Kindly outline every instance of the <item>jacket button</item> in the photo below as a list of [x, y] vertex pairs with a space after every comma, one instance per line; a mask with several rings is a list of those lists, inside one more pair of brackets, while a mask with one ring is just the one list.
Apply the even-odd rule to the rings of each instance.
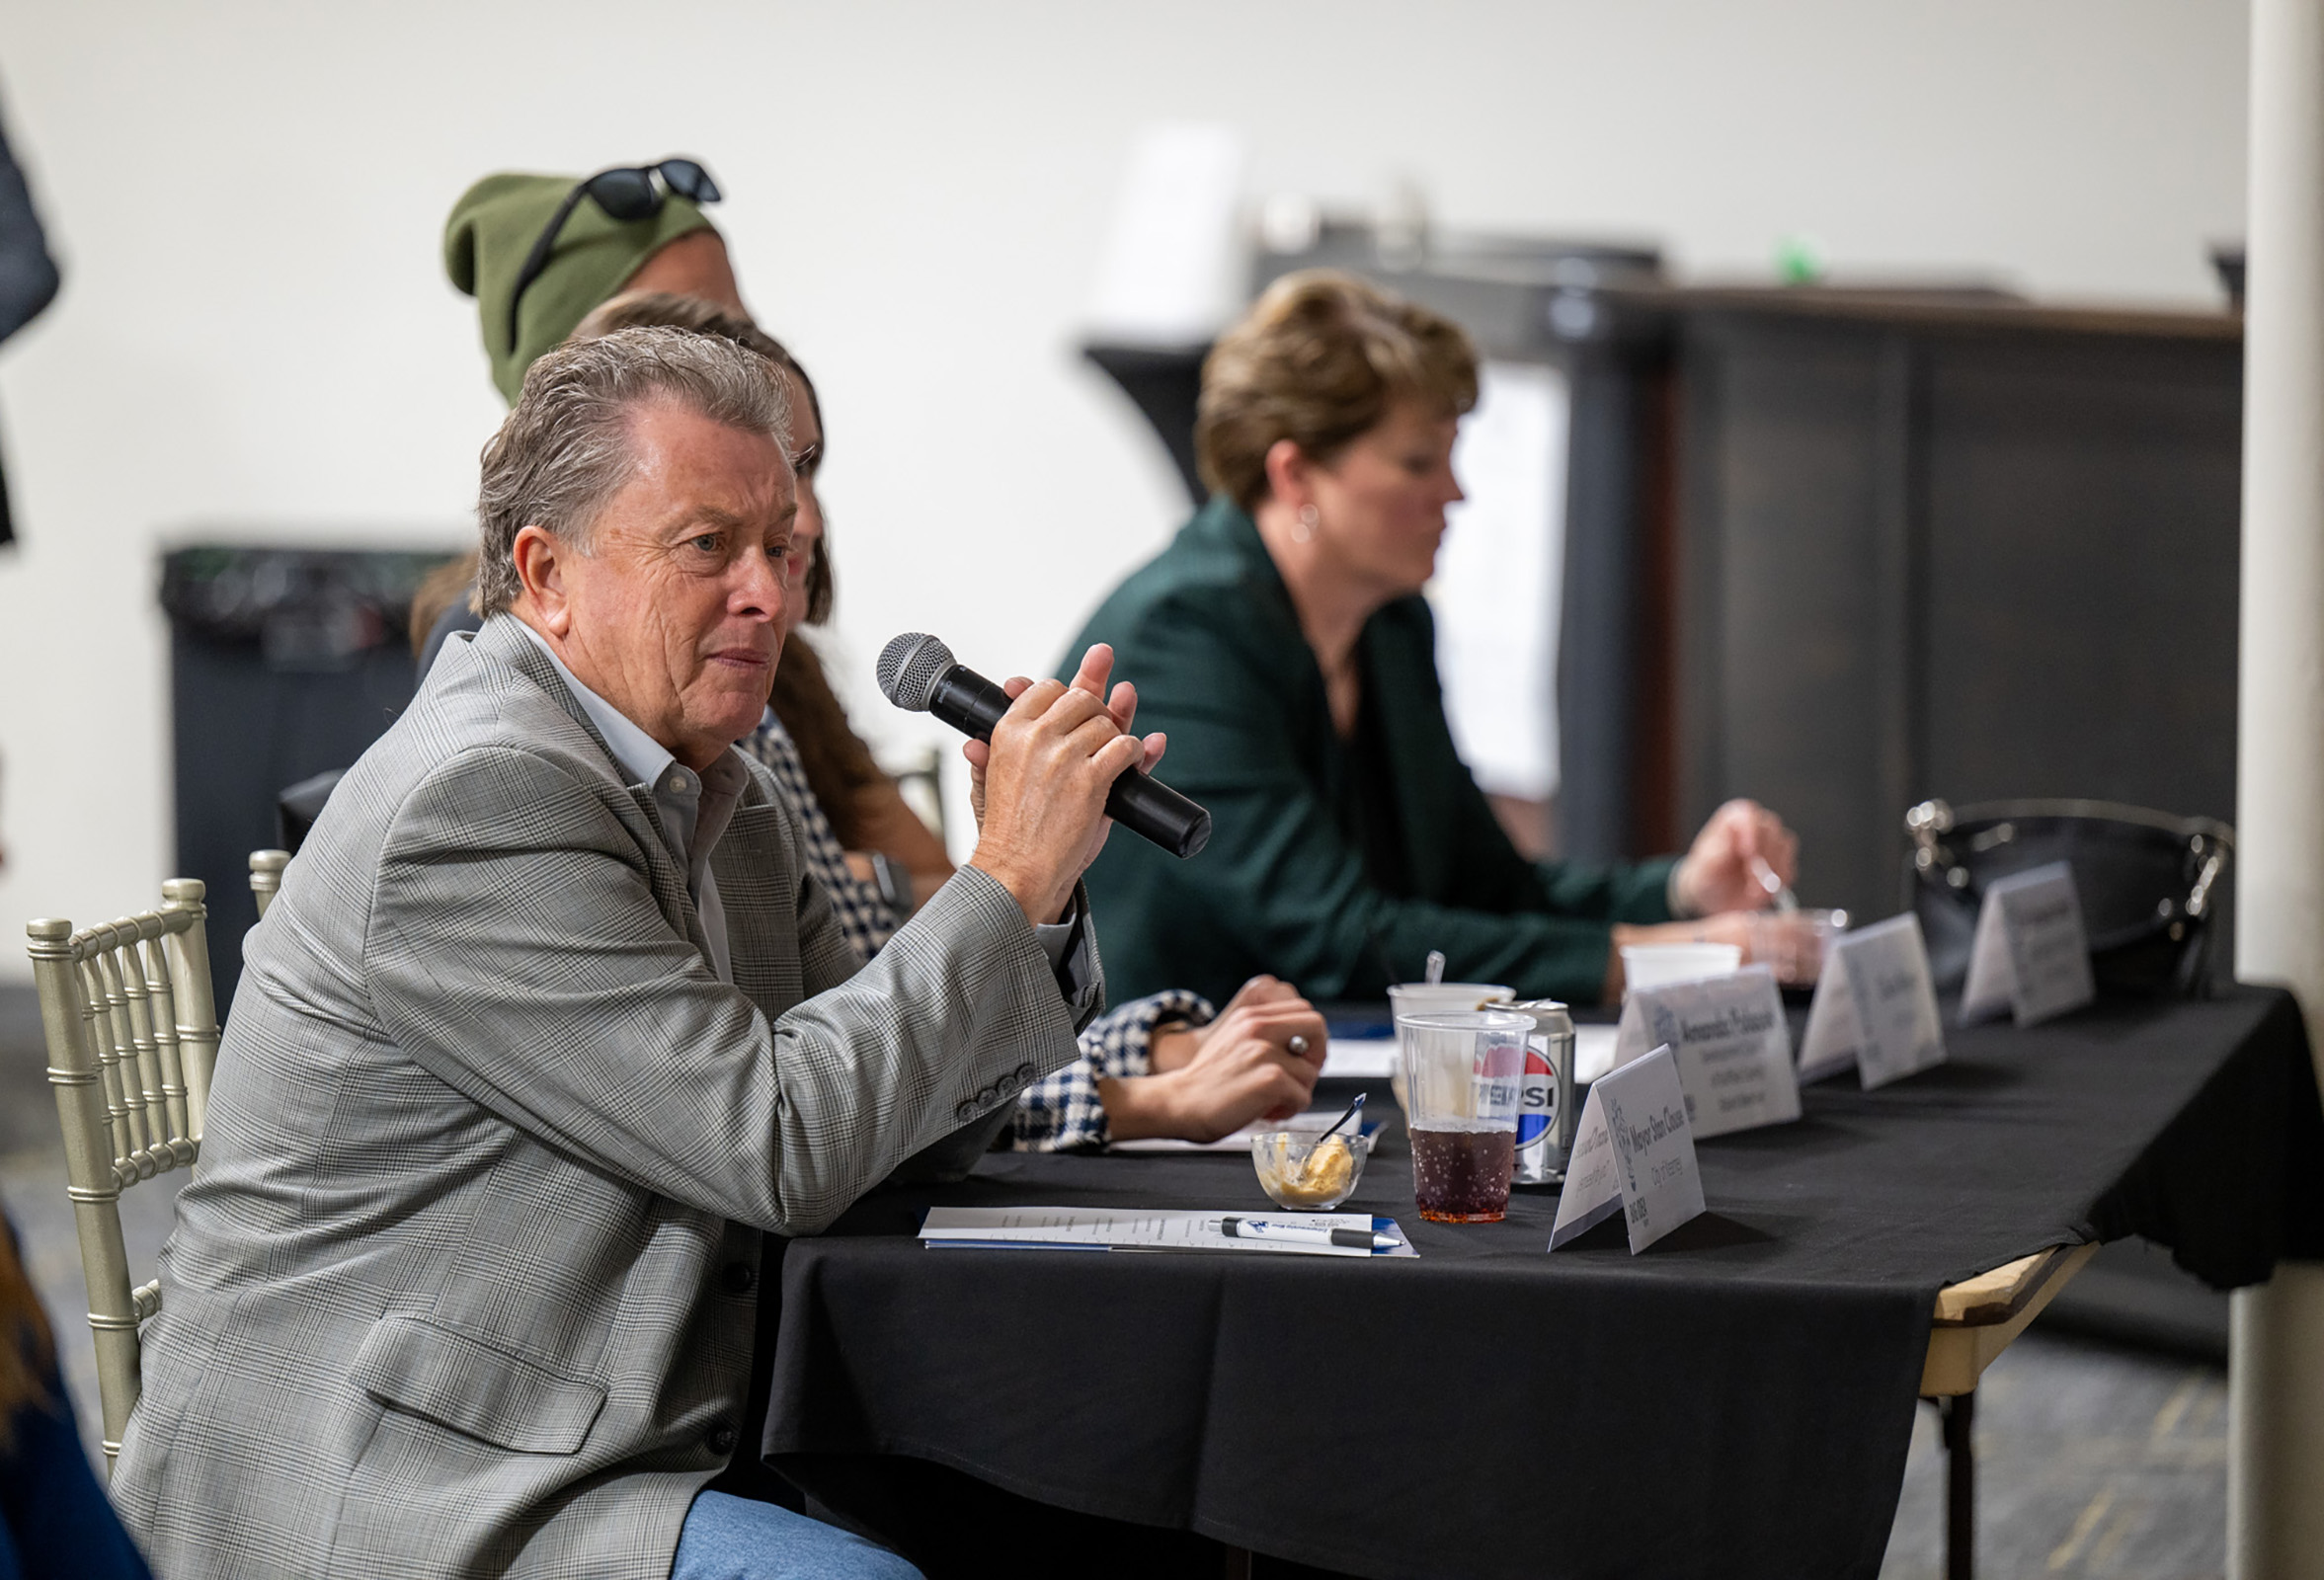
[[757, 1281], [757, 1270], [747, 1263], [738, 1261], [729, 1264], [723, 1269], [722, 1280], [723, 1286], [729, 1294], [740, 1296], [748, 1293], [754, 1288]]
[[722, 1422], [716, 1426], [706, 1435], [705, 1443], [710, 1452], [723, 1457], [733, 1453], [739, 1440], [737, 1432], [733, 1426]]
[[1013, 1079], [1015, 1086], [1020, 1089], [1031, 1084], [1037, 1076], [1038, 1072], [1034, 1065], [1028, 1063], [1020, 1066], [1014, 1074]]
[[955, 1119], [964, 1125], [978, 1117], [979, 1110], [974, 1100], [964, 1100], [955, 1106]]

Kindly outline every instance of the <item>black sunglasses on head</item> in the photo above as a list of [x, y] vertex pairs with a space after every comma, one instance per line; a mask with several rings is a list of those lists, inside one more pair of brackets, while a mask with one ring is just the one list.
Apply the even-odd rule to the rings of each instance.
[[508, 344], [512, 353], [518, 342], [519, 306], [524, 291], [544, 271], [560, 231], [584, 197], [594, 199], [604, 213], [617, 221], [632, 222], [659, 214], [670, 191], [703, 205], [720, 201], [723, 195], [706, 169], [692, 158], [673, 157], [651, 166], [607, 168], [582, 181], [566, 196], [534, 243], [518, 276], [509, 307]]

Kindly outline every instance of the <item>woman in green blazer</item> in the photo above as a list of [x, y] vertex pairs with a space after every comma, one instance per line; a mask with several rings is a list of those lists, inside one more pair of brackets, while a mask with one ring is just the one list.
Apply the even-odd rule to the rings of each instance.
[[1160, 556], [1132, 575], [1097, 610], [1070, 650], [1112, 644], [1118, 676], [1137, 683], [1141, 727], [1168, 734], [1168, 780], [1211, 809], [1215, 831], [1204, 853], [1182, 862], [1142, 840], [1114, 838], [1086, 877], [1114, 991], [1133, 995], [1181, 985], [1218, 997], [1262, 971], [1296, 983], [1311, 998], [1380, 998], [1390, 984], [1419, 980], [1429, 950], [1445, 953], [1449, 976], [1585, 1003], [1620, 994], [1619, 943], [1707, 938], [1752, 946], [1743, 912], [1769, 904], [1763, 872], [1791, 881], [1796, 842], [1774, 816], [1746, 801], [1722, 807], [1685, 856], [1609, 868], [1525, 860], [1513, 847], [1457, 752], [1441, 705], [1430, 611], [1418, 592], [1431, 575], [1448, 506], [1463, 498], [1450, 466], [1456, 424], [1477, 398], [1475, 354], [1456, 325], [1344, 275], [1317, 271], [1280, 279], [1206, 361], [1196, 444], [1213, 497]]

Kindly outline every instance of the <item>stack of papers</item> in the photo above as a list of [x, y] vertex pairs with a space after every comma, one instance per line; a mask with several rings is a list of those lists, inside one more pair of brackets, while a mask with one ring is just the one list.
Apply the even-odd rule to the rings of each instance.
[[1221, 1232], [1222, 1217], [1260, 1218], [1248, 1211], [1106, 1211], [1028, 1206], [1005, 1208], [930, 1208], [919, 1235], [928, 1247], [1040, 1248], [1109, 1251], [1244, 1251], [1348, 1257], [1416, 1256], [1395, 1220], [1359, 1213], [1272, 1215], [1270, 1222], [1289, 1220], [1325, 1229], [1343, 1228], [1390, 1236], [1396, 1242], [1392, 1248], [1368, 1251], [1359, 1247], [1235, 1238]]

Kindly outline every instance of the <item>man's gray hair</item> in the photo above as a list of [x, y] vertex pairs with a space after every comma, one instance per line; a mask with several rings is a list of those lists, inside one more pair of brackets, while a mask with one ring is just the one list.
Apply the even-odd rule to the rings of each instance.
[[630, 419], [639, 407], [667, 400], [725, 426], [768, 435], [787, 457], [791, 415], [782, 373], [768, 359], [725, 337], [671, 328], [640, 326], [558, 348], [537, 358], [526, 372], [519, 401], [483, 452], [478, 514], [481, 548], [474, 606], [485, 615], [509, 609], [521, 591], [512, 553], [516, 537], [526, 524], [537, 524], [587, 555], [598, 516], [631, 474]]

